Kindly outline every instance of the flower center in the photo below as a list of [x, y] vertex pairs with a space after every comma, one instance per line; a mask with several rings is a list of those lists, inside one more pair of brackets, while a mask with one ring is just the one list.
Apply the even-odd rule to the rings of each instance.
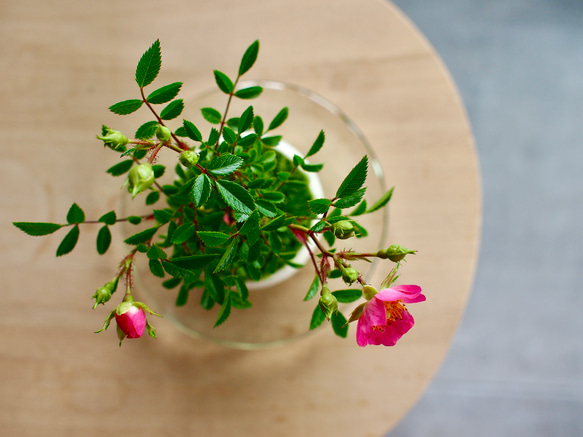
[[392, 301], [389, 302], [385, 301], [384, 304], [386, 310], [387, 318], [387, 325], [398, 319], [402, 321], [402, 315], [403, 311], [406, 311], [406, 307], [402, 300]]

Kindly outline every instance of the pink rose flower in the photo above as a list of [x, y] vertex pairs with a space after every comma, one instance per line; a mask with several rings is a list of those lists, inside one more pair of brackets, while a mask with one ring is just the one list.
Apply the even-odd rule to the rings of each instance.
[[131, 338], [138, 338], [143, 335], [146, 325], [146, 314], [144, 310], [128, 302], [124, 302], [118, 306], [118, 308], [115, 313], [115, 317], [118, 327], [124, 335], [124, 337]]
[[404, 304], [426, 301], [426, 297], [422, 293], [421, 287], [414, 285], [397, 285], [390, 288], [384, 289], [373, 296], [371, 300], [365, 303], [357, 325], [357, 344], [363, 348], [366, 344], [393, 346], [414, 324], [414, 320]]

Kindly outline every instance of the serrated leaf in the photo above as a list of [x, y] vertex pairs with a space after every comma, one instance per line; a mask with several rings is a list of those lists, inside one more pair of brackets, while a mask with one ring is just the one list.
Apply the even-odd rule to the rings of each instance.
[[315, 199], [308, 202], [309, 207], [314, 214], [322, 214], [328, 211], [329, 208], [331, 204], [331, 200], [330, 199], [322, 198], [318, 198], [320, 199]]
[[340, 198], [348, 196], [354, 193], [360, 189], [366, 180], [368, 168], [368, 157], [365, 155], [361, 160], [350, 172], [344, 180], [338, 189], [336, 193], [336, 197]]
[[254, 117], [254, 111], [253, 106], [248, 106], [250, 107], [247, 107], [245, 111], [244, 111], [239, 119], [238, 126], [238, 130], [239, 134], [241, 134], [250, 128], [252, 125]]
[[272, 231], [277, 229], [284, 225], [286, 217], [286, 214], [282, 214], [265, 224], [261, 229], [264, 231]]
[[207, 167], [207, 170], [212, 174], [216, 176], [222, 176], [230, 174], [237, 170], [243, 163], [243, 159], [235, 155], [225, 153], [215, 158], [211, 161]]
[[263, 134], [264, 126], [263, 119], [259, 116], [255, 116], [253, 120], [253, 127], [254, 131], [257, 135], [261, 135]]
[[201, 255], [196, 255], [171, 258], [170, 262], [178, 267], [190, 270], [196, 270], [201, 269], [205, 267], [214, 260], [215, 260], [218, 254], [205, 254]]
[[261, 140], [262, 143], [268, 146], [273, 147], [277, 146], [280, 142], [282, 138], [283, 137], [278, 135], [276, 136], [262, 137]]
[[135, 79], [139, 87], [142, 88], [152, 83], [159, 73], [161, 66], [161, 52], [159, 40], [156, 40], [148, 50], [141, 57], [136, 69]]
[[145, 203], [147, 204], [145, 205], [152, 205], [156, 203], [159, 200], [160, 196], [160, 192], [156, 191], [152, 191], [147, 195]]
[[392, 196], [394, 189], [394, 187], [390, 189], [385, 193], [383, 195], [380, 199], [373, 204], [370, 208], [366, 210], [366, 213], [370, 213], [378, 210], [385, 206], [390, 200]]
[[334, 202], [334, 206], [341, 209], [345, 208], [349, 208], [354, 206], [358, 204], [362, 199], [366, 191], [366, 186], [349, 195], [341, 198]]
[[216, 185], [218, 191], [225, 202], [229, 206], [234, 210], [243, 214], [250, 215], [256, 207], [252, 197], [246, 189], [239, 184], [231, 181], [217, 180]]
[[317, 304], [312, 314], [310, 325], [309, 329], [311, 330], [315, 329], [321, 325], [325, 320], [326, 318], [324, 314], [320, 308]]
[[320, 287], [320, 281], [318, 276], [316, 275], [306, 295], [303, 300], [307, 301], [311, 299], [315, 296], [318, 291]]
[[361, 215], [365, 213], [367, 208], [367, 204], [366, 200], [364, 200], [348, 215], [351, 216], [357, 216]]
[[198, 142], [202, 142], [202, 136], [198, 128], [191, 122], [187, 120], [183, 120], [183, 126], [185, 130], [187, 136], [191, 139]]
[[247, 72], [254, 64], [257, 58], [259, 49], [259, 42], [260, 41], [256, 40], [247, 48], [242, 58], [239, 68], [238, 74], [240, 76]]
[[160, 104], [168, 102], [174, 99], [178, 94], [183, 84], [182, 82], [176, 82], [162, 87], [150, 93], [146, 99], [149, 103], [154, 104]]
[[168, 223], [172, 218], [174, 214], [173, 210], [169, 208], [164, 208], [166, 209], [154, 210], [153, 209], [153, 214], [155, 219], [158, 223], [163, 224]]
[[150, 259], [160, 259], [160, 258], [164, 259], [168, 258], [164, 250], [160, 248], [157, 244], [153, 244], [148, 250], [147, 253], [147, 257]]
[[204, 174], [200, 174], [195, 180], [191, 193], [191, 197], [196, 207], [200, 207], [204, 205], [209, 198], [211, 193], [211, 181], [209, 177]]
[[260, 236], [259, 217], [259, 213], [256, 209], [249, 217], [244, 223], [239, 232], [242, 235], [246, 237], [248, 242], [250, 246], [254, 245], [258, 240]]
[[113, 225], [116, 223], [117, 217], [115, 211], [111, 211], [101, 216], [98, 220], [100, 222], [109, 225]]
[[151, 272], [154, 276], [162, 278], [165, 276], [165, 272], [161, 262], [157, 259], [150, 259], [148, 262], [149, 268]]
[[182, 99], [178, 99], [169, 103], [160, 113], [160, 118], [164, 120], [170, 120], [175, 118], [179, 116], [182, 112], [184, 108], [184, 103]]
[[315, 154], [321, 149], [325, 141], [325, 134], [323, 130], [322, 130], [311, 147], [308, 152], [305, 156], [306, 158]]
[[196, 229], [193, 223], [183, 223], [175, 230], [173, 234], [172, 241], [175, 244], [181, 244], [186, 242], [196, 233]]
[[261, 86], [252, 86], [250, 87], [249, 87], [237, 90], [234, 94], [236, 98], [237, 97], [241, 99], [252, 99], [257, 97], [262, 93], [263, 89]]
[[256, 206], [259, 212], [265, 216], [270, 218], [275, 217], [276, 217], [278, 212], [277, 211], [276, 207], [271, 203], [270, 202], [259, 199], [256, 202]]
[[68, 223], [70, 224], [74, 224], [83, 223], [85, 220], [85, 215], [82, 209], [75, 203], [73, 203], [68, 212], [66, 218]]
[[341, 290], [338, 290], [331, 293], [336, 297], [338, 302], [343, 303], [350, 303], [356, 301], [362, 297], [362, 289], [345, 289]]
[[80, 231], [78, 225], [74, 225], [61, 242], [57, 249], [56, 256], [58, 257], [67, 254], [73, 250], [78, 240]]
[[142, 124], [135, 132], [135, 138], [145, 140], [150, 138], [154, 136], [157, 129], [159, 125], [158, 121], [152, 120]]
[[207, 231], [197, 232], [197, 235], [201, 240], [205, 246], [215, 247], [223, 244], [231, 238], [230, 234], [221, 233], [223, 232]]
[[134, 161], [130, 159], [119, 162], [108, 169], [105, 171], [113, 176], [119, 176], [128, 172], [131, 168], [134, 162]]
[[347, 336], [349, 326], [348, 325], [347, 320], [341, 312], [337, 311], [331, 315], [331, 321], [332, 327], [336, 335], [342, 338], [346, 338]]
[[124, 243], [131, 245], [137, 245], [141, 243], [144, 243], [151, 239], [159, 229], [158, 227], [153, 227], [137, 233], [127, 238]]
[[127, 100], [121, 101], [110, 106], [109, 109], [112, 112], [119, 115], [127, 115], [132, 113], [138, 110], [142, 105], [142, 100], [136, 99], [131, 99]]
[[234, 131], [234, 130], [226, 126], [223, 129], [222, 133], [225, 141], [230, 145], [234, 144], [237, 140], [237, 135]]
[[209, 107], [203, 107], [205, 108], [201, 108], [201, 113], [205, 120], [213, 124], [218, 124], [222, 121], [222, 117], [221, 113], [217, 110], [213, 108]]
[[283, 107], [285, 108], [281, 109], [271, 122], [268, 128], [268, 131], [271, 130], [275, 129], [283, 124], [286, 120], [288, 116], [289, 111], [288, 107]]
[[190, 288], [184, 284], [180, 289], [176, 299], [175, 304], [178, 307], [186, 305], [189, 296], [190, 290]]
[[240, 240], [236, 238], [231, 240], [231, 242], [222, 256], [219, 260], [217, 265], [213, 272], [215, 274], [224, 270], [228, 268], [234, 259], [236, 255]]
[[233, 90], [234, 86], [233, 87], [233, 83], [229, 77], [225, 74], [220, 71], [216, 70], [214, 70], [214, 75], [216, 83], [220, 90], [226, 94], [230, 94]]
[[112, 238], [111, 233], [108, 226], [106, 225], [101, 227], [98, 233], [96, 243], [97, 250], [98, 254], [102, 255], [107, 251], [110, 246]]
[[285, 200], [285, 196], [282, 192], [276, 191], [262, 191], [261, 193], [264, 200], [274, 203], [280, 203], [284, 201]]
[[320, 220], [311, 227], [311, 231], [317, 233], [321, 232], [327, 225], [326, 221], [324, 220]]
[[222, 304], [220, 309], [216, 320], [214, 326], [215, 328], [219, 326], [226, 321], [229, 316], [231, 312], [231, 298], [230, 293], [227, 293], [227, 294]]
[[14, 227], [15, 226], [27, 234], [31, 236], [41, 236], [48, 235], [55, 232], [60, 229], [64, 225], [54, 223], [42, 222], [13, 222]]

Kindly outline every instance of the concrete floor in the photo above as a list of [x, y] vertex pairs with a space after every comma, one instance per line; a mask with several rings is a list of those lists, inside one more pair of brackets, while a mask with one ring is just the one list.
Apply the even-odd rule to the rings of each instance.
[[416, 407], [388, 436], [392, 437], [583, 436], [583, 256], [581, 232], [583, 211], [583, 0], [394, 0], [422, 31], [446, 63], [464, 99], [474, 130], [482, 169], [484, 197], [484, 222], [481, 253], [474, 289], [464, 318], [444, 365]]

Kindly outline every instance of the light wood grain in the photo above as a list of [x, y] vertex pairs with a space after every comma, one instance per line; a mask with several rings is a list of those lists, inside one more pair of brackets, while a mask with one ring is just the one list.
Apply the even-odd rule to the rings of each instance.
[[[302, 435], [379, 436], [388, 431], [413, 405], [441, 363], [462, 314], [471, 287], [476, 261], [481, 218], [478, 168], [471, 132], [455, 87], [435, 52], [393, 5], [380, 0], [318, 0], [110, 1], [90, 2], [21, 0], [0, 5], [0, 108], [2, 209], [0, 260], [4, 284], [0, 297], [0, 435], [5, 436], [98, 436], [116, 434], [150, 436], [298, 436]], [[353, 340], [341, 340], [324, 331], [285, 348], [252, 352], [226, 349], [189, 338], [163, 320], [157, 321], [159, 340], [128, 341], [119, 349], [113, 331], [93, 336], [106, 311], [90, 311], [92, 292], [108, 279], [123, 250], [116, 246], [112, 257], [97, 257], [93, 247], [96, 230], [86, 230], [75, 253], [57, 260], [53, 257], [60, 238], [31, 238], [15, 230], [10, 221], [62, 221], [70, 204], [77, 200], [92, 218], [114, 207], [119, 180], [105, 178], [102, 171], [116, 160], [93, 139], [103, 123], [131, 131], [135, 122], [109, 114], [106, 108], [119, 99], [136, 97], [132, 74], [140, 55], [157, 37], [162, 40], [164, 63], [160, 82], [185, 81], [185, 98], [213, 85], [212, 68], [230, 72], [248, 43], [259, 37], [261, 52], [253, 77], [291, 82], [313, 90], [340, 106], [363, 130], [383, 164], [388, 184], [397, 186], [390, 213], [390, 239], [420, 250], [403, 271], [403, 281], [420, 283], [429, 300], [411, 308], [418, 324], [395, 348], [358, 348]]]

